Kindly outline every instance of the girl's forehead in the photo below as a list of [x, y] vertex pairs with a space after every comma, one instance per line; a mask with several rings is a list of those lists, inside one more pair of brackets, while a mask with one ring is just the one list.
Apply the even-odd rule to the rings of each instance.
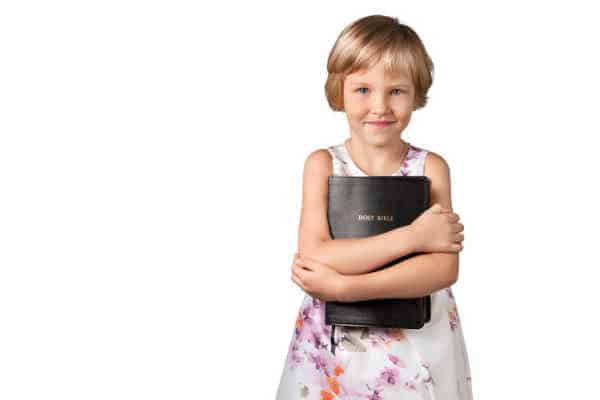
[[393, 81], [399, 83], [409, 83], [412, 81], [410, 75], [404, 71], [384, 72], [383, 70], [373, 69], [365, 69], [348, 74], [346, 78], [353, 82], [365, 82], [371, 80], [380, 80], [383, 75], [383, 80]]

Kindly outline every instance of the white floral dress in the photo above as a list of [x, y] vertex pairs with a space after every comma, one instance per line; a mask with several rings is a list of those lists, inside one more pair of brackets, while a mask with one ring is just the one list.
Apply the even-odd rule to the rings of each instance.
[[[355, 400], [413, 400], [472, 400], [472, 394], [469, 362], [455, 299], [451, 288], [445, 288], [431, 294], [431, 320], [420, 329], [378, 328], [336, 326], [332, 336], [332, 326], [324, 324], [324, 302], [305, 293], [294, 327], [291, 341], [276, 395], [276, 400], [328, 400], [332, 399]], [[345, 176], [367, 176], [352, 160], [344, 142], [327, 148], [333, 157], [333, 174]], [[409, 151], [402, 166], [392, 176], [413, 175], [422, 175], [427, 151], [409, 144]], [[331, 340], [335, 341], [335, 353], [331, 351]]]

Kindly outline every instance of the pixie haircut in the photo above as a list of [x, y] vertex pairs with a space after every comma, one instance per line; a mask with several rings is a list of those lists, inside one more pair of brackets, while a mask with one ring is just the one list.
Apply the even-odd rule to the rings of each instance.
[[411, 78], [415, 90], [414, 107], [413, 111], [425, 106], [428, 100], [427, 93], [432, 84], [434, 71], [433, 63], [421, 40], [412, 28], [404, 24], [399, 23], [397, 18], [380, 15], [371, 15], [357, 20], [343, 29], [330, 52], [327, 63], [328, 76], [325, 85], [326, 98], [331, 108], [335, 111], [344, 111], [343, 96], [343, 87], [346, 76], [357, 71], [371, 68], [381, 60], [383, 60], [385, 72], [392, 74], [403, 73]]

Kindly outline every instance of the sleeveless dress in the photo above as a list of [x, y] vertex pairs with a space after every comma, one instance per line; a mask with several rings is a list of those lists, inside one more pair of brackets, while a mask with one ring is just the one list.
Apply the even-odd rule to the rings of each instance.
[[[360, 400], [472, 400], [470, 367], [456, 302], [452, 290], [448, 287], [431, 294], [431, 320], [420, 329], [385, 328], [333, 326], [324, 324], [324, 302], [305, 293], [295, 323], [290, 344], [276, 395], [276, 400], [328, 400], [333, 399]], [[367, 176], [352, 160], [344, 142], [327, 148], [333, 159], [333, 174], [344, 176]], [[391, 176], [424, 175], [424, 164], [428, 151], [408, 143], [409, 150], [400, 169]], [[335, 351], [331, 351], [333, 340]]]

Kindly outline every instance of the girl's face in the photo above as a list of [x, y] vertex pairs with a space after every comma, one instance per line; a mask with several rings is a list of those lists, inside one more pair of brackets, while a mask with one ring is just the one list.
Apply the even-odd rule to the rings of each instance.
[[[347, 75], [344, 81], [343, 95], [345, 112], [353, 135], [359, 135], [361, 142], [376, 144], [388, 143], [399, 139], [401, 133], [409, 123], [414, 105], [414, 88], [410, 77], [404, 74], [390, 75], [385, 74], [383, 63], [381, 61], [371, 69], [360, 71]], [[373, 122], [382, 120], [390, 123], [383, 125], [378, 125]]]

